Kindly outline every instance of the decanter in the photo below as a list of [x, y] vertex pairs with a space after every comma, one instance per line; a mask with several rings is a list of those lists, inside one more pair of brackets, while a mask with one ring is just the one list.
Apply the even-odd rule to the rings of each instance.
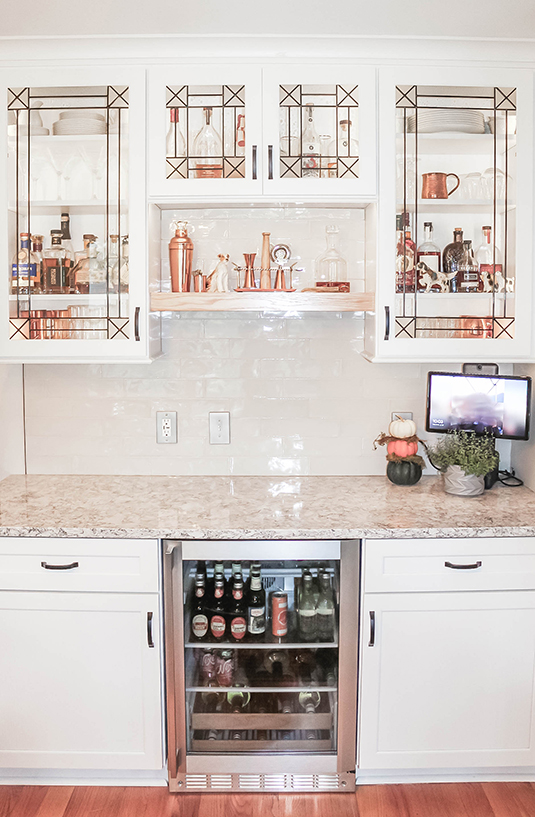
[[316, 261], [316, 268], [318, 276], [318, 281], [325, 282], [338, 282], [347, 281], [347, 262], [340, 254], [337, 248], [337, 240], [338, 228], [334, 225], [330, 225], [326, 227], [326, 235], [327, 247], [326, 252], [319, 257]]
[[203, 112], [205, 121], [204, 124], [195, 137], [193, 144], [193, 152], [195, 156], [200, 158], [196, 160], [196, 178], [222, 178], [222, 160], [223, 154], [221, 137], [211, 122], [213, 110], [211, 107], [204, 107]]
[[321, 152], [319, 135], [316, 130], [313, 115], [313, 106], [308, 104], [305, 108], [306, 114], [306, 123], [302, 133], [302, 177], [320, 177], [320, 156]]

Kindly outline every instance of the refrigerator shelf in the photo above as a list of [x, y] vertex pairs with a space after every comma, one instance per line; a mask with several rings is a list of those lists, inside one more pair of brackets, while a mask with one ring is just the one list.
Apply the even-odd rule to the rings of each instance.
[[204, 686], [200, 685], [192, 686], [186, 686], [185, 692], [207, 692], [205, 691], [222, 692], [239, 691], [252, 693], [261, 692], [279, 693], [283, 692], [292, 693], [297, 693], [308, 690], [322, 692], [332, 692], [336, 693], [338, 690], [337, 686], [331, 686], [312, 684], [311, 685], [281, 686], [253, 686], [249, 685], [231, 686]]
[[321, 739], [313, 740], [307, 739], [295, 740], [207, 740], [193, 738], [191, 744], [192, 751], [202, 753], [231, 754], [235, 752], [257, 752], [264, 751], [289, 753], [290, 752], [333, 752], [332, 740]]
[[338, 648], [339, 645], [336, 637], [335, 640], [326, 642], [321, 641], [315, 642], [293, 641], [286, 641], [273, 635], [272, 640], [260, 642], [229, 642], [203, 641], [195, 643], [191, 642], [184, 643], [185, 648], [196, 649], [208, 649], [212, 647], [220, 649], [239, 649], [243, 650], [272, 649], [275, 647], [282, 649], [311, 649]]

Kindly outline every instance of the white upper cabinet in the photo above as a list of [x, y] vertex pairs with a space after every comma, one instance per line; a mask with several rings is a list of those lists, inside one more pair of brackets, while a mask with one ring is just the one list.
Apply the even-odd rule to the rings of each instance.
[[149, 193], [154, 199], [257, 195], [324, 197], [348, 196], [369, 199], [376, 195], [376, 140], [375, 69], [332, 64], [326, 67], [295, 65], [262, 68], [257, 65], [169, 66], [149, 70]]
[[366, 355], [377, 360], [463, 361], [467, 359], [501, 361], [529, 359], [533, 354], [532, 322], [533, 110], [533, 79], [531, 71], [499, 69], [401, 67], [379, 71], [379, 190], [378, 257], [376, 316], [370, 319]]
[[6, 147], [6, 160], [0, 164], [0, 185], [4, 193], [0, 227], [0, 245], [4, 268], [0, 320], [0, 358], [18, 361], [105, 361], [146, 360], [154, 350], [150, 347], [146, 250], [145, 129], [145, 70], [136, 67], [4, 68], [0, 75], [0, 131]]

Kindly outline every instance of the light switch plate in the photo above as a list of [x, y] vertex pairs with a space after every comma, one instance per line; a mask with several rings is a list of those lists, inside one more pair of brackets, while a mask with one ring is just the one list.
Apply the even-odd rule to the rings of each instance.
[[156, 440], [158, 444], [172, 444], [177, 443], [177, 412], [170, 412], [158, 411], [156, 414]]
[[210, 444], [230, 444], [230, 412], [209, 412], [209, 440]]
[[406, 420], [412, 420], [413, 418], [413, 412], [392, 412], [391, 415], [391, 421], [395, 421], [398, 417], [399, 418]]

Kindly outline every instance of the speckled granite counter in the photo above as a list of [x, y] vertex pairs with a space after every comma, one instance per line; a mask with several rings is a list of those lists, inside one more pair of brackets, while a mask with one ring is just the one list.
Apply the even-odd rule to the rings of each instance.
[[535, 535], [535, 493], [526, 488], [506, 488], [498, 485], [480, 497], [467, 499], [445, 495], [440, 478], [428, 477], [413, 487], [393, 486], [385, 477], [210, 477], [48, 476], [11, 476], [0, 483], [0, 536], [32, 536], [205, 539], [287, 539], [430, 538]]

